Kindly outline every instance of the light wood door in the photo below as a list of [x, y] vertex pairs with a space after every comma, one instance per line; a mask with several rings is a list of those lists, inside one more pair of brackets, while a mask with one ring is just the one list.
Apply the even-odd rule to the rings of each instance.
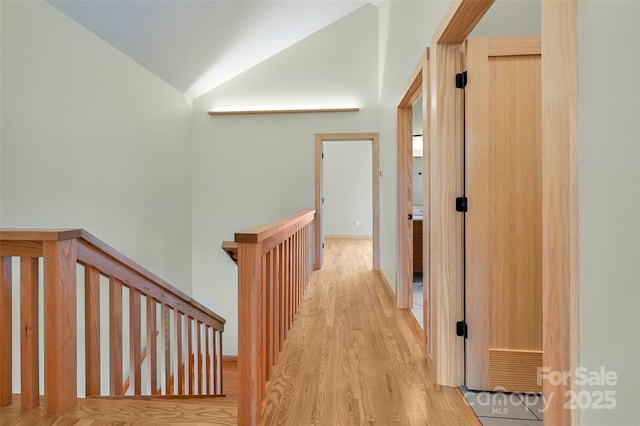
[[469, 389], [529, 392], [542, 392], [537, 380], [537, 369], [542, 366], [541, 148], [541, 65], [540, 36], [492, 39], [468, 39], [466, 46], [465, 59], [468, 76], [465, 91], [465, 151], [467, 211], [465, 219], [466, 254], [465, 259], [465, 305], [468, 336], [466, 343], [466, 384]]

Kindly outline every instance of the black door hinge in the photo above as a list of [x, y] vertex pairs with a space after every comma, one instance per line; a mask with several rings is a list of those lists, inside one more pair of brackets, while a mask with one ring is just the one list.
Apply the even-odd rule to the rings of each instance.
[[322, 247], [324, 250], [325, 246], [324, 241], [322, 244]]
[[324, 158], [324, 153], [322, 153], [321, 156], [321, 158]]
[[466, 87], [467, 83], [467, 71], [464, 71], [464, 72], [456, 74], [456, 88], [464, 89]]
[[325, 202], [325, 200], [323, 196], [321, 201], [323, 205]]
[[456, 200], [456, 211], [459, 212], [465, 212], [465, 214], [468, 210], [468, 202], [467, 197], [462, 196], [464, 197], [457, 197]]
[[462, 337], [466, 339], [468, 338], [468, 327], [465, 321], [460, 321], [456, 322], [456, 335]]

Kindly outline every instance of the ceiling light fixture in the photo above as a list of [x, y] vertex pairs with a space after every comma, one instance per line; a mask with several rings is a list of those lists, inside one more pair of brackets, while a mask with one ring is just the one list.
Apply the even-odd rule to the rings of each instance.
[[267, 114], [283, 114], [306, 113], [317, 113], [340, 112], [356, 112], [360, 111], [360, 107], [349, 106], [345, 107], [306, 107], [284, 108], [280, 109], [274, 108], [239, 109], [216, 109], [208, 112], [208, 114], [212, 116], [221, 115], [244, 115]]

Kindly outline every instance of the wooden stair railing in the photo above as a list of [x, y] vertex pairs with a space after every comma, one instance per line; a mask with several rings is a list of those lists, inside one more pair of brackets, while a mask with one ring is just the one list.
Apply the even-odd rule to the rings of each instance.
[[316, 210], [307, 210], [282, 220], [234, 234], [237, 245], [239, 315], [238, 400], [238, 425], [243, 426], [255, 426], [260, 422], [261, 407], [266, 385], [271, 376], [272, 368], [277, 362], [312, 273], [311, 253], [313, 233], [312, 228]]
[[[125, 382], [123, 372], [127, 372], [131, 394], [142, 396], [142, 354], [146, 353], [147, 392], [154, 396], [185, 395], [222, 396], [222, 336], [225, 320], [168, 283], [82, 229], [41, 230], [0, 229], [0, 407], [10, 404], [12, 395], [12, 257], [20, 257], [20, 297], [21, 399], [23, 408], [34, 408], [39, 402], [39, 300], [38, 296], [40, 257], [44, 266], [43, 290], [45, 402], [47, 415], [61, 415], [73, 408], [77, 400], [77, 310], [76, 295], [79, 286], [84, 287], [86, 393], [87, 397], [122, 396]], [[123, 326], [128, 322], [123, 313], [123, 304], [128, 295], [129, 359], [123, 361]], [[101, 370], [108, 367], [110, 382], [108, 395], [101, 395]], [[101, 359], [101, 330], [108, 330], [109, 355]], [[100, 306], [108, 303], [108, 324], [101, 324]], [[76, 277], [78, 264], [84, 268], [84, 279]]]

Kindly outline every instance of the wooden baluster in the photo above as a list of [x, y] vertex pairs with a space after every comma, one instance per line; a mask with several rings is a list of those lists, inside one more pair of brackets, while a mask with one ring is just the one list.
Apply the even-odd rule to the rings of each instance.
[[280, 247], [278, 244], [273, 250], [272, 267], [273, 275], [272, 286], [273, 292], [272, 299], [273, 303], [272, 314], [273, 321], [272, 330], [273, 334], [272, 343], [272, 365], [275, 365], [279, 359], [280, 326], [280, 288], [279, 281], [280, 283], [279, 272], [280, 251]]
[[283, 242], [278, 246], [279, 252], [279, 262], [278, 266], [279, 274], [279, 313], [279, 343], [278, 348], [280, 352], [284, 349], [284, 342], [286, 335], [286, 293], [285, 282], [286, 278], [285, 261], [285, 243]]
[[239, 284], [238, 294], [239, 306], [239, 354], [238, 377], [239, 381], [238, 416], [239, 426], [254, 425], [259, 424], [260, 416], [260, 408], [263, 394], [260, 384], [260, 367], [261, 363], [260, 342], [260, 308], [262, 304], [260, 283], [261, 277], [261, 248], [260, 244], [244, 243], [238, 243], [238, 278]]
[[62, 415], [75, 406], [77, 399], [77, 354], [76, 283], [77, 241], [73, 239], [58, 241], [43, 241], [44, 265], [44, 293], [45, 303], [44, 307], [45, 370], [46, 415]]
[[271, 376], [271, 369], [273, 362], [274, 332], [274, 288], [273, 273], [274, 249], [266, 253], [266, 277], [267, 285], [266, 300], [267, 314], [266, 329], [267, 333], [266, 340], [267, 345], [265, 354], [266, 368], [266, 375], [267, 381]]
[[289, 317], [288, 318], [288, 329], [290, 330], [292, 326], [294, 315], [294, 293], [293, 289], [294, 285], [294, 271], [293, 266], [294, 260], [294, 256], [293, 237], [289, 237], [287, 246], [288, 252], [287, 271], [288, 269], [288, 282], [287, 286], [289, 291], [288, 310]]
[[298, 311], [299, 312], [302, 299], [303, 287], [303, 252], [302, 248], [303, 246], [302, 229], [297, 232], [298, 247], [297, 264], [298, 274], [297, 272], [298, 280], [298, 295], [297, 299]]
[[304, 247], [305, 253], [305, 294], [309, 283], [310, 277], [310, 235], [309, 230], [310, 232], [310, 227], [308, 224], [305, 228], [305, 243]]
[[142, 362], [141, 357], [141, 296], [139, 291], [130, 287], [130, 296], [129, 300], [130, 314], [129, 323], [130, 321], [130, 368], [129, 372], [130, 386], [134, 395], [141, 395], [141, 366]]
[[173, 388], [171, 380], [171, 348], [170, 315], [169, 308], [164, 302], [161, 306], [161, 335], [164, 348], [164, 363], [165, 389], [166, 395], [173, 395]]
[[0, 408], [10, 404], [12, 400], [12, 257], [0, 257]]
[[298, 314], [301, 297], [301, 277], [300, 273], [301, 269], [300, 238], [300, 233], [298, 230], [295, 234], [295, 260], [294, 264], [295, 270], [295, 314]]
[[306, 274], [305, 253], [306, 241], [306, 237], [305, 228], [303, 227], [300, 231], [300, 240], [301, 238], [300, 253], [301, 256], [300, 261], [300, 266], [301, 270], [300, 274], [301, 278], [301, 304], [303, 299], [306, 288], [306, 279], [305, 281]]
[[297, 248], [297, 235], [295, 232], [291, 237], [292, 245], [291, 249], [292, 255], [291, 261], [292, 279], [292, 313], [291, 320], [292, 324], [295, 319], [295, 315], [297, 311]]
[[196, 339], [198, 339], [198, 345], [196, 349], [198, 352], [198, 395], [205, 395], [203, 388], [202, 389], [203, 383], [202, 378], [204, 374], [204, 366], [202, 362], [202, 324], [200, 321], [196, 321]]
[[183, 355], [184, 353], [183, 338], [182, 315], [178, 310], [174, 310], [175, 314], [176, 343], [177, 374], [177, 395], [185, 395], [185, 378], [184, 359]]
[[309, 224], [305, 228], [305, 293], [310, 280], [310, 232], [309, 234], [310, 228]]
[[147, 297], [147, 345], [146, 350], [147, 358], [149, 361], [149, 374], [150, 379], [151, 395], [159, 395], [159, 390], [157, 378], [158, 373], [157, 360], [157, 316], [156, 314], [157, 304], [155, 300], [148, 296]]
[[213, 389], [213, 383], [211, 371], [211, 361], [212, 363], [210, 345], [211, 345], [210, 332], [210, 327], [205, 324], [205, 340], [206, 352], [205, 356], [206, 362], [206, 395], [211, 395], [215, 393]]
[[261, 359], [260, 368], [260, 387], [263, 388], [267, 379], [266, 372], [267, 374], [266, 361], [267, 336], [268, 318], [268, 308], [267, 289], [268, 281], [267, 276], [266, 255], [261, 255], [261, 277], [260, 284], [261, 290], [260, 321], [259, 325], [260, 339], [260, 361]]
[[283, 284], [285, 296], [284, 301], [284, 308], [285, 312], [284, 323], [285, 328], [284, 339], [285, 341], [287, 339], [289, 334], [290, 318], [290, 309], [291, 305], [290, 300], [291, 299], [290, 292], [290, 248], [289, 240], [287, 239], [283, 241], [284, 259], [283, 265], [284, 271], [284, 277]]
[[218, 382], [220, 378], [218, 368], [218, 355], [217, 332], [215, 328], [212, 328], [212, 339], [213, 337], [212, 344], [213, 344], [212, 349], [213, 374], [212, 382], [213, 388], [213, 394], [218, 395], [219, 393], [219, 384]]
[[193, 319], [190, 317], [185, 315], [186, 322], [187, 338], [187, 350], [188, 358], [187, 356], [188, 370], [188, 380], [189, 378], [188, 393], [190, 395], [195, 395], [195, 388], [194, 384], [195, 380], [195, 368], [193, 352], [193, 346], [192, 342], [193, 338]]
[[[219, 372], [219, 390], [218, 394], [220, 395], [224, 395], [223, 388], [223, 360], [222, 362], [223, 356], [223, 349], [222, 332], [219, 332], [220, 337], [219, 338], [219, 353], [218, 357], [215, 357], [220, 361], [216, 361]], [[216, 332], [215, 330], [214, 328], [214, 332]]]
[[114, 277], [110, 277], [109, 289], [110, 307], [109, 317], [110, 347], [110, 395], [115, 396], [122, 395], [122, 337], [123, 328], [122, 321], [122, 283]]
[[101, 368], [100, 361], [100, 270], [85, 264], [85, 342], [86, 364], [85, 368], [86, 388], [86, 396], [100, 396], [101, 391], [100, 368]]

